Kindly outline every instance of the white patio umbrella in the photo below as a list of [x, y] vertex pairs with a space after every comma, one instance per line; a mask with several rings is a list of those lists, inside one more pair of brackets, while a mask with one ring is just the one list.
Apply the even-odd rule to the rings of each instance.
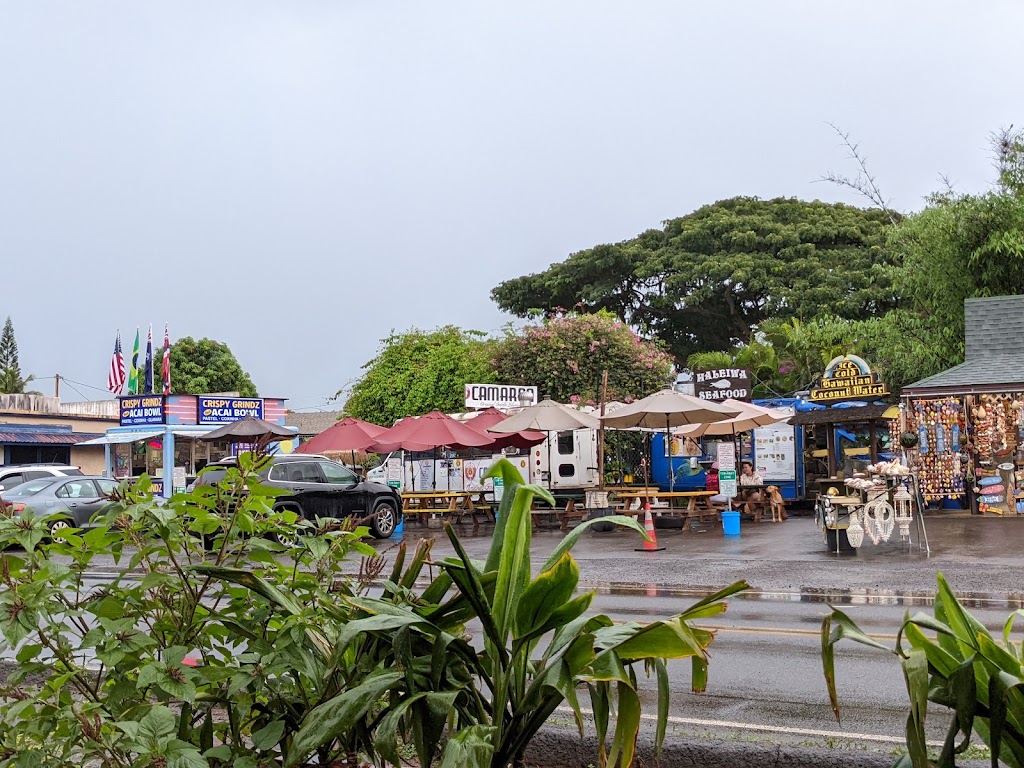
[[723, 401], [719, 404], [729, 407], [735, 407], [741, 411], [738, 415], [727, 420], [684, 427], [677, 430], [676, 434], [692, 438], [708, 435], [712, 436], [721, 435], [737, 435], [760, 426], [766, 426], [782, 422], [790, 418], [790, 414], [780, 411], [737, 400], [728, 399]]
[[[708, 401], [673, 390], [665, 389], [607, 414], [601, 419], [606, 427], [625, 429], [640, 428], [665, 431], [666, 446], [670, 445], [671, 429], [692, 425], [701, 425], [723, 421], [741, 415], [738, 408]], [[668, 450], [670, 491], [674, 488], [674, 472], [670, 450]]]
[[598, 429], [601, 423], [599, 418], [550, 399], [546, 399], [534, 405], [525, 407], [517, 413], [489, 428], [488, 432], [502, 434], [520, 432], [525, 430], [542, 431], [548, 434], [547, 444], [549, 487], [552, 487], [551, 456], [551, 446], [550, 433], [581, 429]]

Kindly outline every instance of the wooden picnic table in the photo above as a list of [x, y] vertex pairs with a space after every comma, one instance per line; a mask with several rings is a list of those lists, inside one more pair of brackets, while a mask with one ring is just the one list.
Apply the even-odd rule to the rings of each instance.
[[669, 503], [668, 509], [661, 508], [651, 510], [658, 515], [679, 516], [684, 518], [683, 530], [689, 530], [691, 518], [696, 516], [703, 523], [705, 515], [717, 515], [718, 511], [708, 500], [719, 492], [706, 490], [686, 491], [661, 491], [654, 488], [640, 491], [625, 491], [616, 493], [616, 497], [624, 502], [620, 514], [637, 515], [643, 512], [642, 508], [634, 510], [629, 509], [629, 500], [640, 499], [653, 503], [663, 499]]
[[486, 503], [484, 491], [449, 491], [411, 491], [402, 493], [403, 505], [402, 504], [403, 515], [414, 515], [420, 523], [426, 526], [431, 515], [435, 513], [447, 514], [452, 522], [457, 524], [462, 522], [462, 518], [466, 513], [470, 514], [475, 528], [479, 527], [478, 514], [483, 514], [486, 519], [493, 520], [491, 507]]

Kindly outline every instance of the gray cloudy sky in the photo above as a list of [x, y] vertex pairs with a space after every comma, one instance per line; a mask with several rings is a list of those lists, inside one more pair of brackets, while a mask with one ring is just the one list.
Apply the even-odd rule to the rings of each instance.
[[[0, 190], [1, 316], [12, 315], [24, 370], [41, 378], [55, 373], [102, 389], [117, 328], [129, 346], [136, 325], [170, 323], [171, 336], [207, 336], [227, 342], [265, 395], [289, 397], [293, 407], [313, 409], [354, 378], [389, 330], [451, 323], [490, 331], [510, 320], [492, 305], [488, 291], [501, 280], [540, 269], [578, 249], [631, 236], [706, 203], [738, 194], [858, 201], [842, 190], [814, 181], [827, 170], [852, 170], [826, 120], [844, 127], [860, 142], [885, 192], [901, 210], [916, 209], [945, 172], [964, 190], [981, 190], [992, 176], [986, 135], [1024, 117], [1020, 86], [1024, 5], [1016, 0], [978, 2], [735, 2], [518, 0], [514, 3], [346, 1], [132, 2], [9, 0], [0, 5]], [[231, 298], [255, 291], [271, 297], [264, 306]], [[89, 398], [104, 394], [76, 385]]]

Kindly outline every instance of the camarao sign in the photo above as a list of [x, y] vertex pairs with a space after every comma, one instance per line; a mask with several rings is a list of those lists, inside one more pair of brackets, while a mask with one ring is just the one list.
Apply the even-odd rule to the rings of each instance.
[[469, 409], [481, 409], [493, 407], [500, 409], [521, 407], [528, 398], [530, 404], [537, 404], [538, 387], [532, 386], [466, 384], [464, 389], [465, 393], [465, 406]]
[[694, 393], [701, 399], [713, 401], [719, 401], [730, 399], [745, 401], [749, 401], [751, 396], [751, 377], [749, 368], [723, 368], [712, 370], [694, 372]]
[[828, 365], [818, 385], [810, 389], [810, 399], [814, 402], [833, 402], [852, 399], [872, 399], [889, 395], [889, 390], [863, 359], [855, 355], [836, 356]]
[[215, 424], [230, 423], [249, 416], [262, 419], [264, 412], [264, 400], [259, 398], [244, 398], [206, 397], [200, 396], [197, 402], [197, 420], [199, 424]]
[[139, 395], [119, 398], [119, 422], [121, 426], [130, 426], [163, 424], [165, 416], [163, 395]]

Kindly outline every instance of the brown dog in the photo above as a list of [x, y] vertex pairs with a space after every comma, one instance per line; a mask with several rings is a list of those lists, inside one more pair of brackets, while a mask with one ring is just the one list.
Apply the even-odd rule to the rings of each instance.
[[780, 489], [773, 485], [766, 488], [769, 497], [769, 501], [772, 518], [773, 523], [783, 521], [787, 519], [784, 499], [781, 494]]

